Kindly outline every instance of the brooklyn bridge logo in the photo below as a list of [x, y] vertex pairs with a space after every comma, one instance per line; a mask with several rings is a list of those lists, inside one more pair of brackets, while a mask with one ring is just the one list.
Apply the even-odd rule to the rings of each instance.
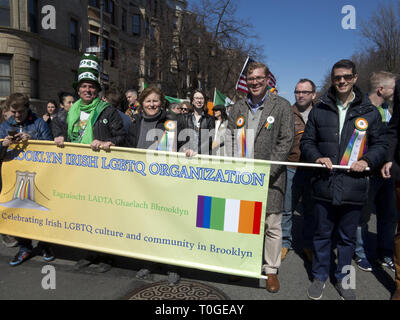
[[9, 208], [18, 208], [31, 209], [43, 211], [49, 211], [49, 209], [43, 206], [36, 202], [35, 198], [37, 194], [41, 195], [43, 197], [48, 200], [49, 200], [46, 196], [42, 194], [38, 188], [35, 183], [35, 179], [36, 173], [16, 171], [16, 181], [14, 185], [8, 192], [4, 193], [4, 195], [11, 194], [9, 193], [13, 192], [13, 198], [11, 201], [4, 203], [0, 203], [1, 206]]

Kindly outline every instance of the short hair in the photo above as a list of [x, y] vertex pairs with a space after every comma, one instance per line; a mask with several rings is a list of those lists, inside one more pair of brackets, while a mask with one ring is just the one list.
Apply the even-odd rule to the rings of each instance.
[[150, 95], [150, 94], [155, 93], [158, 95], [159, 95], [161, 103], [161, 108], [165, 108], [166, 101], [164, 92], [159, 88], [154, 86], [150, 86], [143, 90], [138, 99], [140, 105], [142, 108], [144, 100]]
[[182, 106], [178, 103], [174, 102], [172, 103], [170, 103], [169, 106], [170, 109], [172, 109]]
[[188, 113], [189, 113], [193, 112], [193, 108], [190, 102], [186, 101], [184, 101], [180, 104], [183, 105], [185, 105], [187, 107], [188, 111]]
[[109, 101], [110, 105], [120, 110], [121, 110], [123, 102], [124, 97], [123, 97], [122, 93], [119, 89], [115, 88], [113, 88], [105, 90], [104, 95], [105, 98]]
[[373, 72], [370, 77], [369, 84], [369, 92], [371, 93], [376, 90], [381, 86], [387, 85], [389, 81], [395, 81], [397, 77], [396, 76], [396, 75], [390, 72], [383, 71], [379, 71], [377, 72]]
[[14, 108], [22, 106], [29, 108], [30, 104], [29, 103], [29, 98], [26, 94], [18, 93], [13, 93], [8, 97], [6, 101], [6, 106], [7, 104], [8, 108]]
[[264, 64], [260, 62], [251, 62], [248, 66], [246, 73], [246, 77], [252, 73], [255, 69], [259, 69], [260, 68], [264, 69], [265, 75], [267, 78], [270, 74], [270, 71], [268, 67]]
[[51, 100], [47, 100], [46, 106], [47, 105], [50, 103], [53, 104], [57, 109], [57, 104], [55, 100], [53, 99], [49, 99]]
[[301, 79], [300, 79], [297, 84], [304, 83], [308, 83], [306, 82], [310, 83], [310, 84], [312, 88], [312, 92], [315, 93], [316, 91], [316, 87], [315, 83], [312, 80], [305, 78]]
[[130, 89], [126, 91], [125, 94], [126, 96], [128, 93], [132, 93], [136, 95], [137, 96], [138, 96], [138, 92], [137, 91], [133, 89]]
[[352, 61], [347, 59], [343, 59], [335, 63], [331, 71], [331, 78], [333, 78], [334, 74], [334, 70], [340, 68], [350, 69], [352, 70], [352, 74], [355, 75], [357, 74], [356, 65]]

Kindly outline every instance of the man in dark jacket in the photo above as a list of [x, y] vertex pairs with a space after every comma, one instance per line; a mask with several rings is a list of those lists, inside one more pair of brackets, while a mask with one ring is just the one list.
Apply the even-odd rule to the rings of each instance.
[[[393, 176], [395, 180], [396, 186], [397, 210], [400, 211], [400, 134], [400, 80], [397, 80], [394, 95], [393, 115], [388, 128], [388, 133], [389, 149], [387, 161], [382, 170], [382, 176], [387, 179], [391, 178]], [[397, 233], [394, 242], [394, 254], [395, 274], [396, 290], [392, 297], [392, 300], [400, 300], [400, 215], [398, 216]]]
[[[320, 103], [312, 109], [301, 142], [301, 149], [302, 155], [306, 161], [324, 165], [327, 169], [319, 169], [314, 172], [312, 181], [315, 204], [315, 231], [313, 239], [313, 259], [312, 272], [314, 279], [308, 290], [308, 295], [310, 299], [318, 300], [322, 297], [323, 289], [329, 274], [333, 230], [337, 227], [338, 235], [337, 245], [338, 255], [338, 263], [335, 275], [337, 282], [335, 286], [343, 299], [356, 299], [354, 288], [344, 284], [347, 274], [346, 265], [350, 267], [356, 244], [356, 232], [362, 208], [367, 199], [369, 181], [366, 170], [380, 167], [386, 158], [387, 144], [385, 137], [385, 131], [379, 112], [356, 86], [357, 74], [354, 62], [347, 60], [341, 60], [333, 66], [331, 74], [332, 85], [321, 99]], [[338, 169], [333, 169], [333, 165], [347, 166], [348, 170]]]
[[[4, 139], [1, 150], [2, 154], [7, 151], [8, 146], [21, 142], [26, 142], [29, 140], [52, 140], [52, 135], [50, 129], [47, 124], [43, 119], [38, 117], [31, 111], [28, 96], [21, 93], [14, 93], [6, 100], [6, 104], [9, 106], [12, 116], [0, 125], [0, 138]], [[9, 263], [10, 266], [17, 266], [31, 257], [33, 249], [31, 240], [29, 239], [17, 238], [19, 249], [17, 254]], [[37, 246], [41, 248], [44, 260], [48, 262], [53, 260], [54, 256], [48, 244], [41, 242]]]

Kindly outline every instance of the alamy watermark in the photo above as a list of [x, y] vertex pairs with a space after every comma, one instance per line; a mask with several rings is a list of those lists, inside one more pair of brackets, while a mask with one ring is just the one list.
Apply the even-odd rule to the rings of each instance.
[[45, 275], [42, 279], [41, 283], [42, 289], [47, 290], [55, 290], [56, 288], [56, 270], [54, 266], [50, 265], [46, 265], [42, 268], [41, 273]]
[[343, 29], [347, 30], [352, 29], [350, 30], [355, 30], [356, 28], [356, 10], [354, 6], [350, 5], [346, 5], [342, 7], [342, 11], [340, 12], [345, 15], [342, 19], [341, 24]]

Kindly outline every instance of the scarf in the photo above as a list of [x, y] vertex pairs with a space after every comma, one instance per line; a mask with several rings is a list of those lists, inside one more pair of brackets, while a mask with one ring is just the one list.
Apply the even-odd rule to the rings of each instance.
[[[86, 144], [91, 144], [93, 140], [93, 127], [99, 116], [104, 109], [110, 105], [99, 98], [95, 98], [91, 104], [85, 105], [81, 99], [74, 103], [68, 113], [67, 119], [68, 129], [68, 136], [71, 142]], [[83, 133], [79, 135], [79, 124], [80, 116], [82, 111], [90, 114], [85, 128]]]

